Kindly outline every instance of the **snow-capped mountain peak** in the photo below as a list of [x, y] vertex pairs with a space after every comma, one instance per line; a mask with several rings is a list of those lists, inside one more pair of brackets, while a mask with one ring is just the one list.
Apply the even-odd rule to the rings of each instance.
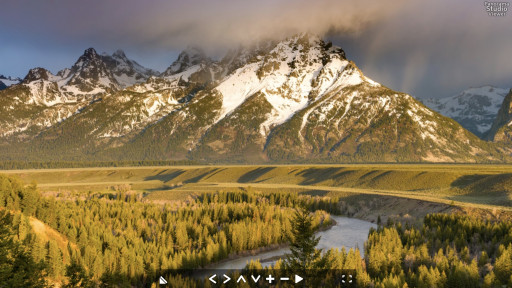
[[100, 56], [99, 56], [94, 48], [89, 48], [84, 51], [83, 55], [79, 57], [75, 64], [71, 67], [70, 78], [66, 83], [64, 90], [70, 92], [77, 94], [95, 94], [104, 93], [108, 91], [114, 91], [119, 89], [119, 84], [115, 79], [112, 72], [107, 67]]
[[131, 86], [135, 84], [144, 82], [150, 77], [159, 73], [152, 70], [144, 67], [135, 61], [128, 58], [123, 50], [118, 49], [111, 55], [106, 54], [106, 53], [101, 56], [102, 60], [106, 65], [108, 69], [112, 72], [114, 78], [121, 88], [125, 88]]
[[99, 56], [95, 49], [91, 47], [87, 49], [84, 52], [83, 56], [87, 58], [91, 58], [90, 59], [99, 57]]
[[501, 88], [490, 86], [483, 86], [481, 87], [469, 88], [454, 96], [443, 98], [432, 98], [423, 100], [425, 105], [438, 112], [457, 121], [464, 127], [481, 138], [490, 128], [500, 108], [504, 98], [508, 94], [508, 89]]
[[43, 68], [39, 67], [31, 69], [29, 71], [23, 80], [23, 83], [28, 83], [33, 81], [42, 80], [48, 80], [52, 81], [54, 77], [51, 73], [51, 72]]
[[201, 64], [205, 64], [211, 62], [211, 61], [205, 54], [201, 49], [194, 47], [189, 47], [181, 52], [178, 57], [162, 74], [163, 77], [170, 76], [184, 71], [191, 67]]
[[289, 38], [279, 43], [264, 56], [257, 57], [258, 61], [250, 63], [236, 70], [229, 76], [216, 88], [222, 95], [222, 110], [218, 120], [220, 120], [239, 106], [249, 97], [260, 92], [272, 106], [272, 110], [267, 120], [260, 126], [260, 134], [267, 135], [273, 127], [286, 121], [296, 113], [324, 96], [328, 92], [336, 87], [342, 87], [358, 85], [364, 82], [373, 84], [377, 84], [368, 79], [350, 62], [346, 60], [344, 51], [340, 48], [334, 46], [330, 43], [326, 43], [316, 36], [304, 33]]
[[128, 57], [127, 59], [125, 52], [121, 49], [117, 49], [112, 55], [112, 57], [120, 59], [126, 59], [127, 61]]

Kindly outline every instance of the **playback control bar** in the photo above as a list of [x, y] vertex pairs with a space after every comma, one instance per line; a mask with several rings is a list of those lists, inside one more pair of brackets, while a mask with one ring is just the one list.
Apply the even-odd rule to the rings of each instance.
[[312, 269], [301, 271], [295, 271], [283, 269], [256, 269], [246, 270], [224, 269], [180, 269], [160, 272], [160, 278], [155, 279], [160, 287], [183, 287], [187, 286], [202, 287], [338, 287], [342, 288], [347, 287], [357, 287], [357, 278], [356, 271], [352, 270], [326, 269]]
[[[273, 274], [268, 274], [268, 276], [262, 279], [264, 280], [261, 280], [267, 282], [270, 284], [277, 283], [277, 281], [288, 281], [292, 281], [292, 283], [300, 283], [304, 278], [296, 274], [295, 275], [291, 280], [290, 277], [280, 277], [276, 278], [271, 275]], [[242, 275], [238, 276], [237, 280], [236, 278], [236, 283], [247, 283], [246, 277], [247, 278], [255, 284], [259, 282], [261, 278], [261, 274], [257, 274], [257, 275], [252, 274], [251, 273], [250, 278], [246, 276]], [[213, 274], [213, 275], [208, 278], [208, 279], [211, 283], [216, 284], [218, 283], [216, 279], [217, 275], [218, 274]], [[226, 284], [233, 279], [232, 278], [225, 274], [223, 274], [223, 279], [225, 279], [221, 283]]]

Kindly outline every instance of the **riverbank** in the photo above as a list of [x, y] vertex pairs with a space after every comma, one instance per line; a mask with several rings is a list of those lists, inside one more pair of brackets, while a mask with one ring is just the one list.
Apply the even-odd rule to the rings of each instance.
[[[316, 248], [327, 250], [333, 248], [341, 249], [343, 246], [347, 249], [359, 247], [360, 248], [364, 247], [364, 242], [366, 241], [368, 233], [371, 227], [375, 228], [377, 226], [369, 222], [353, 218], [331, 215], [333, 223], [329, 228], [322, 231], [317, 231], [316, 235], [320, 237], [320, 241]], [[215, 263], [210, 264], [203, 268], [218, 269], [241, 269], [252, 260], [259, 260], [264, 267], [270, 265], [280, 258], [283, 258], [285, 254], [289, 253], [288, 245], [273, 245], [266, 247], [242, 252], [234, 255], [230, 255], [231, 259], [227, 258]], [[255, 253], [257, 249], [259, 253]]]
[[340, 207], [341, 215], [366, 221], [377, 224], [380, 216], [381, 223], [385, 223], [390, 219], [394, 221], [405, 222], [411, 224], [420, 223], [427, 214], [436, 213], [458, 213], [463, 212], [461, 208], [456, 206], [440, 203], [421, 200], [388, 196], [372, 195], [354, 195], [352, 196], [344, 197], [340, 199]]
[[[226, 263], [230, 261], [237, 260], [247, 257], [255, 256], [260, 255], [264, 253], [270, 252], [274, 252], [282, 249], [286, 249], [290, 246], [286, 243], [282, 243], [278, 244], [272, 244], [268, 246], [256, 248], [254, 249], [241, 251], [236, 253], [230, 253], [227, 258], [221, 260], [214, 263], [209, 264], [203, 267], [205, 269], [209, 269], [216, 268], [220, 265]], [[323, 232], [327, 231], [333, 227], [337, 224], [336, 220], [331, 216], [329, 225], [319, 227], [316, 232], [317, 233]]]
[[498, 221], [512, 221], [512, 212], [505, 210], [494, 208], [493, 209], [474, 207], [467, 207], [423, 200], [404, 198], [400, 197], [376, 195], [366, 195], [360, 194], [358, 195], [352, 195], [340, 198], [339, 206], [342, 216], [355, 218], [377, 224], [380, 216], [381, 223], [385, 224], [390, 219], [394, 221], [411, 224], [421, 224], [424, 218], [427, 214], [438, 213], [468, 215], [482, 219], [486, 219]]

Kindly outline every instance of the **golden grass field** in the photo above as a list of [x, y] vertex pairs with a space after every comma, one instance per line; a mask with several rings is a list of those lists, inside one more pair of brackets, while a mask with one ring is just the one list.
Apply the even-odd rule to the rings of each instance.
[[341, 196], [348, 195], [381, 195], [422, 200], [459, 206], [512, 210], [512, 166], [506, 165], [419, 164], [354, 164], [350, 165], [253, 165], [192, 166], [126, 167], [104, 168], [83, 168], [31, 170], [4, 170], [0, 173], [15, 175], [27, 183], [36, 182], [42, 192], [63, 192], [112, 191], [121, 185], [128, 186], [133, 190], [146, 193], [147, 200], [160, 201], [181, 199], [205, 191], [246, 189], [250, 187], [262, 191], [289, 191], [308, 194]]

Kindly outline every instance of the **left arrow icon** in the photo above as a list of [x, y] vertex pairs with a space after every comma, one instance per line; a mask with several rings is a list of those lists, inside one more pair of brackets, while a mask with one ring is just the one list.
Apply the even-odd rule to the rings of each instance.
[[230, 281], [232, 279], [230, 277], [225, 274], [222, 275], [224, 276], [226, 280], [223, 281], [224, 284]]
[[208, 278], [209, 280], [210, 281], [215, 284], [217, 283], [214, 279], [216, 276], [216, 274], [213, 275]]

